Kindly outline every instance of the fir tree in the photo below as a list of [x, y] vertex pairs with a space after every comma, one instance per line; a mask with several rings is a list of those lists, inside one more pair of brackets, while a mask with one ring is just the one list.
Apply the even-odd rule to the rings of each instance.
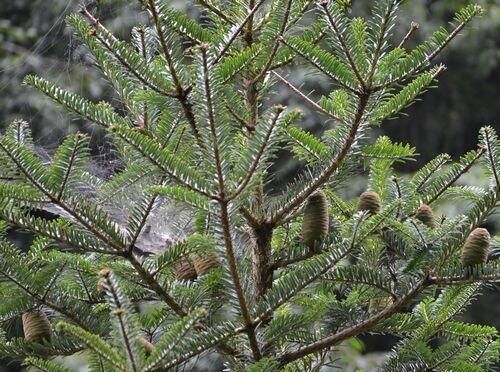
[[[500, 266], [490, 253], [496, 238], [481, 241], [480, 259], [461, 262], [463, 248], [470, 235], [496, 210], [500, 195], [500, 140], [492, 127], [482, 128], [478, 147], [455, 162], [441, 154], [410, 178], [397, 175], [392, 165], [415, 158], [415, 149], [383, 137], [371, 142], [369, 130], [398, 115], [431, 85], [446, 67], [434, 64], [435, 57], [483, 10], [476, 4], [459, 9], [449, 26], [440, 28], [423, 44], [411, 50], [405, 46], [415, 27], [398, 44], [392, 45], [392, 32], [401, 0], [374, 0], [370, 18], [352, 18], [348, 1], [274, 0], [197, 0], [203, 13], [203, 25], [159, 0], [147, 0], [138, 4], [149, 16], [149, 23], [133, 28], [130, 42], [117, 39], [86, 7], [66, 21], [87, 48], [121, 100], [119, 105], [90, 101], [37, 76], [28, 76], [24, 81], [75, 114], [104, 128], [120, 162], [119, 170], [108, 179], [92, 172], [88, 135], [69, 134], [48, 163], [38, 156], [26, 121], [15, 121], [0, 138], [0, 211], [2, 236], [0, 240], [0, 319], [5, 329], [23, 318], [26, 337], [0, 336], [0, 354], [45, 371], [68, 371], [54, 357], [83, 353], [92, 371], [146, 371], [174, 369], [189, 363], [192, 367], [207, 352], [219, 354], [228, 369], [237, 371], [316, 370], [338, 357], [338, 344], [367, 332], [394, 334], [401, 339], [380, 369], [387, 371], [487, 371], [500, 357], [496, 328], [463, 323], [455, 318], [478, 294], [483, 284], [500, 281]], [[315, 102], [284, 78], [283, 68], [300, 62], [331, 79], [332, 93]], [[300, 128], [301, 113], [273, 103], [272, 97], [280, 83], [321, 114], [328, 129], [320, 138]], [[306, 165], [299, 176], [278, 193], [268, 187], [275, 177], [270, 167], [284, 146]], [[421, 205], [432, 207], [449, 196], [470, 203], [465, 214], [441, 220], [428, 215], [422, 222]], [[342, 200], [339, 195], [347, 180], [364, 166], [369, 170], [368, 200]], [[456, 186], [455, 182], [475, 164], [483, 165], [491, 180], [487, 189]], [[36, 236], [28, 251], [23, 253], [5, 235], [11, 228], [28, 230]], [[306, 237], [301, 237], [305, 208], [308, 212]], [[311, 215], [323, 226], [311, 226]]]

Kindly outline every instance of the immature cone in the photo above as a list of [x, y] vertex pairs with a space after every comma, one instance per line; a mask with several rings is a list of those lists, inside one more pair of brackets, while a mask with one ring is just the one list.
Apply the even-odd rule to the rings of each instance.
[[468, 237], [464, 245], [461, 258], [462, 265], [465, 267], [477, 265], [486, 263], [490, 248], [490, 242], [491, 238], [489, 233], [486, 229], [482, 228], [475, 228]]
[[22, 316], [23, 327], [25, 338], [28, 341], [39, 342], [43, 340], [50, 340], [52, 332], [51, 326], [46, 316], [43, 312], [34, 310], [32, 311], [25, 312]]
[[318, 191], [309, 197], [306, 202], [302, 226], [302, 238], [304, 243], [311, 247], [317, 242], [324, 238], [328, 234], [329, 223], [328, 204], [326, 194], [322, 191]]
[[137, 339], [139, 343], [144, 349], [146, 353], [148, 356], [152, 353], [154, 349], [154, 345], [143, 337], [138, 337], [138, 339]]
[[415, 218], [419, 220], [425, 225], [432, 229], [436, 227], [436, 223], [434, 215], [432, 209], [428, 205], [422, 204], [419, 208], [415, 216]]
[[381, 201], [379, 196], [376, 192], [370, 191], [366, 191], [360, 195], [358, 206], [358, 211], [367, 211], [371, 214], [375, 214], [379, 212], [381, 208]]
[[197, 275], [200, 276], [207, 274], [211, 269], [218, 266], [219, 264], [217, 258], [214, 254], [209, 254], [203, 257], [197, 257], [193, 260], [193, 264]]
[[176, 279], [180, 281], [185, 280], [194, 280], [197, 278], [197, 274], [195, 268], [191, 262], [189, 261], [183, 261], [176, 266], [175, 271], [175, 275]]

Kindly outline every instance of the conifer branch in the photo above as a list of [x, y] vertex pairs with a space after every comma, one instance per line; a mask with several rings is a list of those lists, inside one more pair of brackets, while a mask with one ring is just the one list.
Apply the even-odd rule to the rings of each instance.
[[495, 160], [493, 157], [492, 147], [489, 128], [485, 127], [484, 129], [483, 127], [484, 138], [486, 145], [486, 149], [488, 157], [489, 162], [492, 170], [493, 176], [495, 180], [496, 186], [498, 191], [500, 191], [500, 179]]
[[205, 96], [207, 101], [208, 119], [210, 127], [213, 145], [215, 165], [217, 170], [217, 174], [220, 200], [219, 202], [221, 223], [223, 228], [224, 240], [232, 277], [236, 290], [244, 322], [247, 328], [247, 332], [254, 357], [257, 361], [262, 357], [259, 348], [254, 329], [251, 327], [252, 322], [245, 295], [239, 274], [236, 258], [233, 247], [233, 243], [231, 229], [231, 224], [229, 220], [228, 205], [229, 198], [226, 196], [225, 179], [222, 169], [222, 164], [220, 154], [219, 141], [216, 128], [215, 114], [212, 99], [212, 88], [210, 84], [207, 54], [207, 47], [203, 44], [201, 47], [203, 68]]
[[126, 323], [126, 319], [124, 319], [124, 313], [128, 310], [123, 307], [122, 301], [119, 296], [116, 292], [114, 286], [115, 286], [111, 278], [110, 271], [108, 270], [102, 270], [101, 275], [104, 279], [111, 295], [113, 298], [113, 306], [117, 308], [112, 312], [118, 319], [119, 326], [122, 338], [124, 342], [129, 362], [133, 372], [139, 372], [135, 354], [132, 348], [131, 341], [129, 337], [127, 328]]
[[275, 270], [281, 268], [285, 268], [293, 264], [301, 262], [318, 254], [317, 252], [311, 250], [306, 253], [302, 255], [287, 259], [282, 259], [275, 261], [272, 265], [272, 269]]
[[112, 54], [119, 62], [122, 65], [136, 78], [142, 83], [154, 91], [164, 96], [173, 98], [178, 97], [176, 93], [167, 91], [156, 86], [150, 82], [146, 79], [139, 73], [118, 53], [114, 49], [103, 37], [101, 37], [97, 30], [102, 30], [107, 36], [111, 37], [114, 42], [119, 42], [110, 31], [101, 23], [99, 19], [95, 18], [88, 10], [85, 6], [81, 6], [80, 13], [87, 18], [90, 23], [96, 28], [92, 34], [106, 50]]
[[178, 316], [183, 317], [187, 315], [187, 312], [182, 309], [182, 308], [167, 292], [155, 279], [152, 274], [147, 271], [133, 253], [127, 253], [125, 257], [128, 258], [127, 259], [135, 269], [138, 275], [144, 280], [145, 284], [155, 292]]
[[361, 86], [362, 90], [366, 90], [366, 83], [359, 70], [351, 54], [349, 47], [346, 42], [342, 33], [335, 21], [331, 13], [328, 8], [328, 0], [321, 1], [321, 6], [322, 6], [330, 26], [334, 32], [335, 35], [338, 40], [347, 59]]
[[268, 217], [268, 222], [272, 225], [278, 225], [286, 215], [297, 207], [332, 175], [339, 167], [347, 155], [351, 147], [354, 143], [356, 139], [356, 135], [362, 122], [364, 113], [369, 99], [369, 94], [364, 94], [359, 97], [355, 116], [347, 137], [339, 151], [331, 162], [324, 168], [320, 174], [316, 177], [288, 203], [282, 207], [272, 215]]
[[285, 108], [282, 106], [277, 106], [273, 117], [272, 122], [266, 134], [265, 138], [262, 142], [262, 144], [257, 153], [247, 173], [243, 179], [239, 183], [233, 193], [227, 197], [227, 200], [232, 200], [239, 196], [240, 193], [244, 191], [249, 182], [253, 176], [258, 166], [265, 151], [274, 128], [281, 114]]
[[[273, 71], [279, 68], [285, 67], [286, 66], [293, 62], [298, 55], [299, 54], [295, 54], [288, 57], [288, 58], [281, 62], [277, 63], [273, 65], [269, 68], [269, 71]], [[318, 45], [322, 39], [326, 36], [326, 32], [322, 32], [316, 37], [310, 41], [312, 45]]]
[[490, 282], [495, 282], [500, 281], [500, 273], [493, 273], [491, 274], [474, 276], [431, 276], [429, 279], [431, 284], [434, 284], [440, 286], [444, 286], [466, 284]]
[[148, 217], [149, 217], [154, 205], [158, 198], [158, 194], [153, 194], [150, 198], [146, 208], [139, 224], [131, 239], [128, 247], [128, 251], [131, 253], [143, 229], [146, 224]]
[[358, 95], [361, 93], [358, 90], [348, 85], [342, 81], [336, 76], [319, 64], [318, 64], [316, 60], [307, 55], [288, 42], [282, 37], [278, 40], [292, 50], [298, 55], [306, 60], [312, 65], [322, 72], [341, 86], [346, 89]]
[[160, 21], [157, 9], [156, 10], [155, 0], [148, 0], [148, 8], [152, 16], [153, 22], [157, 31], [162, 50], [168, 65], [169, 71], [172, 77], [177, 93], [177, 98], [181, 104], [186, 117], [191, 127], [192, 132], [195, 137], [200, 148], [203, 149], [204, 145], [201, 139], [194, 114], [192, 104], [189, 100], [188, 95], [189, 91], [184, 89], [177, 73], [174, 61], [169, 49]]
[[296, 360], [328, 348], [333, 346], [344, 340], [360, 334], [366, 331], [379, 322], [389, 317], [411, 301], [414, 298], [429, 284], [427, 279], [423, 279], [417, 283], [407, 292], [405, 296], [396, 301], [388, 307], [365, 320], [353, 326], [347, 328], [339, 332], [293, 351], [282, 354], [279, 358], [279, 362], [282, 367]]
[[337, 122], [342, 122], [342, 120], [331, 113], [324, 109], [318, 104], [304, 94], [290, 82], [282, 76], [275, 71], [271, 72], [284, 84], [305, 102], [318, 112], [321, 113]]
[[70, 157], [64, 176], [63, 181], [57, 194], [56, 197], [57, 200], [61, 200], [62, 197], [64, 192], [74, 164], [76, 155], [77, 155], [77, 152], [82, 136], [78, 136], [75, 141], [71, 153]]
[[480, 148], [477, 152], [474, 158], [470, 162], [460, 169], [460, 171], [451, 179], [436, 193], [432, 196], [430, 200], [427, 200], [427, 204], [430, 205], [435, 201], [447, 190], [463, 175], [468, 172], [475, 163], [487, 150], [486, 148]]
[[398, 45], [397, 48], [402, 48], [411, 37], [420, 27], [420, 25], [419, 24], [415, 22], [411, 22], [409, 31], [408, 31]]
[[236, 39], [241, 32], [247, 24], [252, 20], [254, 15], [263, 4], [267, 0], [259, 0], [259, 2], [250, 8], [249, 12], [242, 22], [238, 26], [233, 32], [228, 40], [218, 55], [215, 59], [214, 63], [218, 63], [222, 59]]
[[440, 160], [440, 161], [436, 163], [432, 170], [420, 181], [418, 185], [416, 185], [415, 190], [417, 192], [421, 192], [422, 189], [429, 179], [445, 164], [450, 160], [450, 156], [446, 153]]
[[46, 306], [63, 315], [68, 319], [83, 329], [90, 331], [90, 330], [77, 316], [66, 309], [51, 301], [46, 299], [30, 289], [8, 273], [3, 270], [0, 270], [0, 274], [6, 278], [13, 283], [27, 294], [34, 299], [40, 304]]
[[374, 54], [372, 59], [371, 64], [369, 75], [367, 80], [371, 90], [373, 78], [375, 74], [378, 62], [381, 55], [385, 36], [388, 29], [390, 25], [390, 16], [394, 9], [394, 8], [400, 0], [392, 0], [389, 6], [387, 6], [387, 10], [385, 14], [383, 19], [383, 23], [381, 26], [379, 34], [377, 35], [377, 39]]
[[241, 309], [240, 308], [245, 324], [245, 332], [247, 333], [252, 351], [255, 359], [258, 360], [262, 357], [256, 337], [254, 324], [251, 318], [242, 284], [240, 278], [233, 246], [232, 236], [229, 218], [228, 207], [226, 202], [220, 202], [221, 216], [221, 221], [222, 225], [226, 250], [231, 273], [236, 290], [238, 299]]
[[234, 26], [234, 22], [226, 16], [226, 15], [222, 10], [218, 8], [214, 5], [209, 2], [209, 0], [197, 0], [202, 6], [206, 8], [212, 12], [227, 23]]
[[15, 156], [7, 149], [0, 140], [0, 147], [11, 160], [15, 163], [18, 168], [30, 182], [34, 186], [48, 198], [51, 202], [60, 207], [67, 212], [100, 240], [120, 253], [122, 247], [111, 238], [97, 229], [82, 216], [74, 210], [71, 206], [60, 200], [42, 185], [39, 181], [34, 178], [29, 170], [25, 169]]
[[270, 55], [265, 65], [262, 69], [253, 80], [253, 83], [260, 81], [265, 74], [269, 71], [272, 65], [280, 44], [279, 40], [285, 32], [287, 28], [287, 24], [289, 19], [291, 6], [292, 4], [292, 0], [288, 0], [286, 6], [282, 22], [280, 28], [279, 32], [278, 37], [271, 50]]

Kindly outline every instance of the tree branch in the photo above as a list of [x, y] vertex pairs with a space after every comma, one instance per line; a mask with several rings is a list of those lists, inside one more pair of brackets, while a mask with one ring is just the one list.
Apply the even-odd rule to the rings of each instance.
[[392, 315], [408, 303], [415, 297], [429, 284], [427, 279], [422, 279], [403, 297], [395, 302], [390, 306], [365, 320], [353, 326], [347, 328], [339, 332], [302, 347], [294, 351], [282, 354], [278, 359], [281, 366], [283, 366], [296, 360], [330, 347], [335, 345], [344, 340], [369, 330], [372, 326]]
[[355, 141], [357, 132], [362, 122], [365, 109], [368, 103], [369, 94], [364, 94], [359, 97], [358, 105], [355, 116], [346, 140], [337, 154], [328, 166], [288, 203], [279, 209], [275, 214], [268, 217], [268, 223], [275, 225], [279, 223], [281, 219], [298, 206], [333, 174], [339, 167], [347, 155], [351, 147]]
[[215, 60], [215, 63], [218, 63], [226, 53], [231, 46], [233, 44], [237, 37], [249, 21], [252, 20], [254, 15], [257, 11], [262, 5], [265, 1], [266, 0], [261, 0], [252, 8], [251, 8], [249, 12], [245, 18], [232, 34], [227, 42], [221, 51], [218, 55]]
[[342, 122], [342, 120], [321, 107], [321, 106], [305, 95], [290, 82], [278, 73], [273, 70], [273, 74], [284, 84], [289, 88], [306, 103], [310, 105], [312, 108], [326, 116], [338, 122]]

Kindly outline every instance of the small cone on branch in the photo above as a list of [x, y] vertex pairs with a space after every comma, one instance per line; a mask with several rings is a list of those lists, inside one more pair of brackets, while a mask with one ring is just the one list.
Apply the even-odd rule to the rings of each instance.
[[195, 280], [197, 277], [197, 273], [195, 269], [195, 268], [191, 262], [186, 260], [181, 262], [176, 266], [175, 271], [175, 275], [176, 279], [180, 281], [184, 280], [186, 281], [191, 280]]
[[466, 240], [463, 249], [461, 259], [462, 264], [464, 267], [468, 267], [482, 264], [486, 263], [490, 249], [490, 244], [491, 238], [489, 233], [487, 229], [481, 228], [475, 228], [471, 233]]
[[424, 204], [419, 207], [419, 208], [415, 216], [416, 219], [420, 220], [423, 224], [432, 229], [436, 227], [436, 222], [433, 211], [432, 210], [428, 205]]
[[205, 256], [201, 257], [200, 256], [193, 259], [193, 264], [197, 275], [200, 276], [207, 274], [210, 270], [218, 266], [219, 264], [216, 254], [210, 253]]
[[302, 226], [302, 238], [304, 243], [311, 247], [317, 242], [324, 238], [328, 233], [329, 223], [328, 204], [326, 195], [323, 191], [319, 191], [308, 197], [304, 210], [304, 214]]
[[138, 343], [142, 346], [145, 351], [146, 355], [149, 356], [153, 351], [155, 347], [154, 346], [154, 345], [143, 337], [138, 337]]
[[361, 194], [359, 200], [358, 207], [358, 211], [367, 211], [371, 214], [375, 214], [379, 212], [381, 208], [381, 201], [379, 196], [376, 192], [370, 191], [366, 191]]
[[42, 311], [35, 310], [25, 312], [22, 316], [23, 329], [26, 340], [35, 342], [39, 342], [43, 340], [50, 340], [52, 332], [51, 326], [46, 316]]

